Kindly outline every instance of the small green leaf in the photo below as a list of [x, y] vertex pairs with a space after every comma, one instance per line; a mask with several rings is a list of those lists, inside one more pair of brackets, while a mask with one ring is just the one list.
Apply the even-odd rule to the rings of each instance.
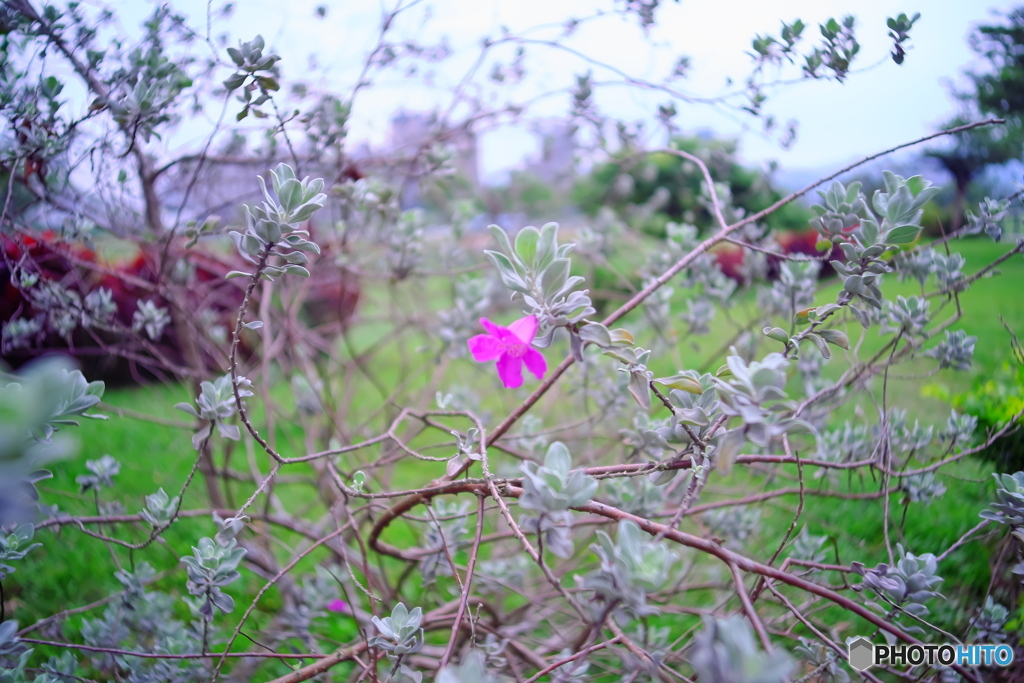
[[634, 337], [629, 331], [623, 328], [618, 328], [610, 331], [610, 335], [613, 343], [616, 344], [630, 346], [634, 344]]
[[819, 333], [827, 342], [847, 350], [850, 348], [849, 341], [847, 336], [843, 331], [832, 329], [820, 330]]
[[716, 468], [724, 475], [728, 475], [731, 471], [733, 465], [746, 440], [742, 429], [735, 429], [724, 434], [717, 442], [717, 453]]
[[602, 324], [598, 323], [590, 323], [581, 327], [579, 331], [579, 336], [583, 341], [592, 343], [603, 348], [611, 347], [613, 341], [612, 336], [608, 329]]
[[917, 237], [921, 227], [914, 225], [902, 225], [894, 228], [887, 233], [884, 241], [888, 244], [904, 244], [913, 242]]
[[697, 395], [701, 395], [704, 390], [700, 382], [688, 376], [678, 374], [673, 376], [655, 379], [653, 381], [673, 389], [677, 389], [689, 393]]
[[514, 291], [523, 292], [527, 292], [526, 284], [518, 274], [510, 259], [502, 253], [485, 249], [485, 255], [487, 255], [498, 270], [500, 276], [505, 286]]
[[488, 226], [488, 229], [498, 243], [503, 252], [508, 255], [513, 255], [515, 254], [508, 236], [506, 232], [499, 226], [493, 224]]
[[227, 78], [223, 83], [224, 86], [229, 92], [235, 90], [243, 85], [246, 79], [246, 74], [237, 73]]
[[556, 258], [544, 270], [541, 275], [541, 286], [545, 292], [556, 292], [565, 284], [570, 272], [570, 263], [569, 259], [561, 258]]
[[631, 349], [625, 348], [623, 349], [613, 349], [605, 350], [603, 353], [625, 364], [634, 364], [637, 360], [635, 352]]
[[540, 232], [534, 227], [528, 226], [521, 229], [516, 237], [515, 244], [515, 251], [520, 260], [527, 265], [534, 265], [540, 236]]
[[812, 342], [816, 346], [823, 357], [827, 360], [831, 358], [831, 353], [824, 339], [819, 334], [811, 333], [806, 338]]
[[637, 402], [644, 410], [649, 410], [651, 403], [650, 390], [647, 378], [642, 372], [637, 371], [630, 373], [630, 380], [628, 390]]

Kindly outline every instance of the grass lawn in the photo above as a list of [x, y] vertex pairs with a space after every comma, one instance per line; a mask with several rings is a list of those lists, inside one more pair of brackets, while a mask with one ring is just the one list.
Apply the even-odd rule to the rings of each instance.
[[[53, 613], [106, 597], [119, 586], [113, 575], [116, 568], [146, 559], [160, 571], [179, 568], [178, 557], [189, 552], [196, 539], [215, 530], [206, 516], [180, 520], [147, 550], [133, 554], [89, 538], [72, 526], [37, 534], [42, 547], [17, 564], [17, 571], [4, 583], [9, 608], [23, 625]], [[122, 464], [113, 489], [102, 492], [101, 504], [119, 506], [128, 514], [139, 512], [146, 496], [160, 487], [175, 496], [195, 461], [188, 430], [122, 417], [109, 410], [110, 422], [86, 421], [72, 432], [82, 444], [78, 458], [53, 464], [54, 478], [40, 486], [44, 501], [71, 515], [95, 515], [97, 502], [91, 495], [79, 495], [75, 477], [85, 472], [84, 461], [112, 453]], [[980, 280], [961, 297], [962, 319], [954, 326], [978, 337], [973, 368], [965, 373], [945, 372], [935, 377], [916, 376], [935, 363], [929, 359], [913, 362], [911, 378], [891, 378], [890, 401], [926, 424], [943, 424], [950, 410], [940, 402], [922, 395], [923, 386], [937, 381], [959, 391], [1011, 359], [1008, 336], [998, 315], [1020, 334], [1024, 331], [1024, 258], [1017, 255], [1000, 266], [998, 275]], [[991, 468], [970, 460], [943, 471], [946, 495], [930, 505], [911, 504], [901, 529], [893, 529], [894, 543], [906, 535], [914, 553], [939, 552], [978, 522], [978, 513], [992, 498]], [[882, 534], [882, 502], [807, 496], [801, 520], [814, 533], [832, 538], [829, 561], [875, 563], [887, 560]], [[412, 389], [428, 386], [430, 372], [436, 365], [430, 338], [418, 334], [401, 342], [385, 339], [386, 323], [354, 328], [351, 341], [356, 352], [375, 346], [394, 357], [373, 367], [379, 382], [388, 387], [405, 380]], [[969, 596], [975, 605], [988, 586], [991, 540], [962, 547], [940, 565], [944, 594], [952, 600]], [[155, 386], [107, 391], [104, 401], [115, 407], [187, 423], [187, 416], [171, 408], [177, 401], [191, 401], [185, 386]], [[462, 358], [447, 366], [454, 378], [478, 389], [491, 426], [533, 388], [498, 393], [490, 369], [484, 380], [479, 367]], [[757, 559], [767, 559], [795, 513], [798, 498], [791, 495], [764, 506], [760, 530], [745, 548]], [[678, 357], [685, 367], [699, 367], [733, 332], [720, 315], [709, 338], [680, 340]], [[395, 469], [388, 485], [393, 488], [420, 485], [442, 473], [444, 464], [406, 460]], [[966, 257], [965, 273], [972, 273], [1011, 247], [977, 239], [950, 245]], [[713, 476], [703, 503], [737, 491], [754, 492], [765, 480], [741, 471], [726, 477]], [[368, 419], [381, 399], [364, 377], [353, 376], [360, 384], [351, 420]], [[293, 455], [305, 451], [301, 430], [294, 422], [279, 419], [276, 435], [282, 450]], [[293, 512], [306, 504], [310, 487], [283, 483], [276, 490], [284, 506]], [[572, 407], [545, 398], [537, 408], [547, 424], [571, 420]], [[198, 478], [185, 496], [184, 510], [208, 507], [203, 482]], [[228, 591], [241, 600], [263, 583], [253, 572], [243, 571], [244, 578]], [[417, 543], [412, 528], [398, 523], [388, 530], [388, 542], [411, 545]], [[370, 292], [361, 314], [367, 318], [386, 312], [387, 297]], [[858, 491], [877, 490], [880, 482], [844, 477], [839, 490]], [[885, 284], [886, 294], [918, 294], [917, 282], [899, 283], [891, 276]], [[230, 468], [248, 473], [251, 465], [244, 445], [233, 449]], [[184, 593], [184, 572], [178, 571], [156, 584], [164, 590]], [[141, 525], [106, 529], [120, 538], [140, 540], [148, 530]], [[936, 605], [938, 622], [955, 628], [963, 613]], [[428, 315], [447, 304], [446, 292], [439, 289], [419, 314]], [[676, 360], [668, 354], [651, 368], [666, 375], [676, 371]], [[301, 538], [284, 532], [279, 553], [284, 558]], [[875, 329], [866, 332], [862, 356], [881, 343]], [[231, 504], [238, 505], [253, 485], [238, 481]], [[839, 285], [829, 285], [820, 294], [818, 303], [834, 301]], [[423, 293], [399, 303], [410, 310], [423, 305]], [[290, 392], [286, 382], [277, 382], [273, 393], [287, 401]], [[313, 469], [300, 465], [286, 470], [292, 476], [310, 475]], [[331, 635], [342, 641], [351, 635], [349, 627], [337, 626]], [[674, 628], [690, 624], [693, 619], [665, 617]], [[684, 530], [703, 533], [696, 520], [684, 520]], [[67, 637], [76, 637], [78, 618], [68, 620]], [[323, 510], [310, 503], [307, 519], [316, 519]], [[262, 601], [271, 608], [279, 602], [273, 590]], [[848, 326], [853, 344], [861, 334], [856, 323]], [[685, 295], [678, 291], [672, 307], [681, 311]], [[904, 510], [893, 496], [894, 516], [898, 522]], [[440, 442], [425, 436], [412, 444], [426, 446]], [[552, 367], [562, 349], [546, 352]], [[304, 563], [307, 568], [324, 558], [315, 554]], [[266, 458], [251, 460], [266, 473]], [[563, 381], [571, 384], [577, 376], [573, 368]], [[251, 629], [258, 632], [261, 616], [257, 613]], [[739, 303], [738, 312], [752, 305], [752, 299]], [[262, 425], [260, 410], [254, 409], [255, 422]], [[695, 595], [693, 604], [706, 604], [706, 599]], [[945, 304], [942, 315], [949, 315], [954, 306]], [[637, 313], [623, 322], [629, 328]], [[933, 298], [933, 311], [942, 303]], [[384, 418], [376, 417], [371, 430]], [[795, 467], [783, 472], [795, 476]]]

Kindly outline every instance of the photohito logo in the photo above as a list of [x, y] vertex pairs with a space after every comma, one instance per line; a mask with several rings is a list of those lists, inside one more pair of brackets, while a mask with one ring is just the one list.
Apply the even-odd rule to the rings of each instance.
[[902, 644], [888, 645], [874, 644], [865, 637], [857, 637], [849, 642], [848, 647], [849, 662], [852, 668], [862, 672], [874, 665], [915, 666], [924, 664], [947, 666], [955, 664], [967, 666], [994, 666], [1007, 667], [1014, 661], [1014, 648], [1004, 644], [916, 644], [912, 645]]

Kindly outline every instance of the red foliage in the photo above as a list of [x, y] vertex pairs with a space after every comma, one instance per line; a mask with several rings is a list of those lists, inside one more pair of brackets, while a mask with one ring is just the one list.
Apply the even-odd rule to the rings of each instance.
[[[194, 277], [185, 297], [190, 322], [201, 314], [208, 316], [204, 323], [221, 325], [232, 331], [243, 296], [244, 280], [224, 280], [229, 271], [246, 269], [237, 257], [229, 258], [198, 249], [172, 251], [166, 255], [168, 266], [162, 275], [156, 271], [162, 257], [163, 243], [141, 246], [131, 258], [115, 263], [103, 263], [91, 249], [62, 243], [51, 230], [35, 236], [0, 237], [0, 245], [6, 257], [0, 264], [3, 297], [0, 301], [0, 325], [16, 317], [33, 317], [41, 313], [11, 281], [10, 264], [23, 263], [42, 280], [57, 282], [82, 297], [101, 287], [109, 290], [117, 307], [116, 319], [123, 327], [130, 327], [140, 302], [148, 300], [171, 311], [171, 306], [154, 285], [172, 276], [173, 263], [187, 262], [194, 270]], [[360, 295], [358, 284], [350, 275], [333, 265], [333, 258], [325, 252], [313, 268], [305, 305], [306, 315], [316, 323], [346, 323], [354, 312]], [[115, 382], [138, 381], [138, 369], [114, 358], [120, 350], [131, 349], [135, 357], [152, 355], [119, 335], [79, 329], [71, 336], [72, 351], [79, 355], [91, 379], [100, 378]], [[162, 357], [179, 367], [186, 364], [184, 339], [179, 339], [179, 329], [173, 322], [166, 327], [161, 338], [152, 342]], [[39, 348], [12, 352], [6, 362], [16, 365], [49, 351], [69, 349], [67, 341], [54, 334], [48, 334]], [[253, 352], [259, 336], [244, 335], [240, 349], [244, 357]], [[223, 359], [206, 355], [203, 359], [210, 372], [223, 372]], [[174, 374], [165, 364], [154, 359], [151, 369], [162, 374]], [[252, 310], [259, 305], [258, 294], [251, 303]]]
[[[820, 237], [814, 229], [801, 232], [789, 231], [779, 233], [776, 238], [782, 253], [787, 254], [798, 254], [815, 257], [821, 257], [822, 253], [816, 248]], [[729, 244], [721, 244], [712, 252], [725, 275], [738, 281], [743, 281], [741, 270], [744, 261], [745, 250], [741, 247]], [[769, 277], [775, 277], [782, 259], [777, 256], [768, 256]], [[822, 261], [821, 276], [828, 276], [832, 271], [827, 258]]]

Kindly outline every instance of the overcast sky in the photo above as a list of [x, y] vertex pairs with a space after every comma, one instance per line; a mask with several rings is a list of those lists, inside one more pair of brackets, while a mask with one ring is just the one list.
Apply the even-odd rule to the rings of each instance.
[[[800, 18], [809, 25], [804, 43], [818, 40], [817, 23], [849, 12], [857, 16], [861, 73], [852, 74], [847, 83], [805, 82], [773, 92], [767, 110], [781, 120], [798, 119], [800, 135], [788, 151], [763, 135], [755, 121], [720, 108], [677, 103], [683, 131], [705, 129], [740, 138], [742, 156], [753, 163], [774, 159], [788, 169], [828, 167], [927, 134], [955, 111], [948, 87], [974, 59], [965, 39], [972, 25], [993, 19], [992, 9], [1007, 10], [1013, 3], [960, 0], [924, 0], [910, 5], [890, 0], [783, 0], [778, 2], [723, 0], [663, 0], [657, 25], [646, 39], [633, 17], [608, 16], [585, 24], [565, 44], [638, 78], [661, 82], [681, 54], [692, 58], [692, 75], [676, 86], [698, 96], [718, 96], [730, 90], [726, 78], [741, 80], [750, 69], [749, 44], [755, 33], [778, 33], [780, 20]], [[454, 52], [450, 58], [432, 68], [433, 88], [423, 84], [423, 71], [407, 78], [401, 67], [373, 75], [375, 85], [359, 94], [351, 128], [353, 140], [384, 141], [388, 117], [397, 109], [426, 110], [448, 107], [452, 90], [479, 55], [481, 38], [499, 36], [502, 25], [517, 33], [541, 25], [531, 36], [554, 39], [565, 19], [590, 13], [594, 4], [575, 0], [424, 0], [397, 19], [391, 39], [415, 39], [427, 45], [445, 39]], [[317, 89], [348, 93], [357, 77], [365, 54], [374, 46], [383, 11], [394, 7], [394, 0], [387, 3], [298, 0], [239, 0], [231, 19], [213, 24], [213, 35], [228, 34], [231, 45], [260, 33], [282, 58], [283, 80], [306, 79]], [[494, 103], [530, 98], [571, 86], [574, 75], [591, 69], [597, 81], [621, 78], [573, 55], [543, 47], [528, 48], [526, 80]], [[482, 138], [483, 175], [492, 177], [535, 151], [533, 139], [526, 131], [505, 128]], [[596, 102], [609, 114], [630, 119], [652, 119], [651, 111], [668, 96], [613, 86], [598, 93]], [[902, 11], [923, 13], [912, 33], [912, 47], [902, 67], [886, 58], [892, 42], [886, 36], [885, 19]], [[536, 116], [560, 116], [569, 110], [570, 94], [562, 92], [539, 100], [529, 111]], [[205, 26], [206, 0], [183, 0], [175, 3], [197, 26]], [[135, 24], [148, 5], [134, 0], [115, 2], [125, 26]], [[315, 8], [324, 4], [327, 13], [320, 19]], [[509, 58], [511, 47], [495, 56]]]

